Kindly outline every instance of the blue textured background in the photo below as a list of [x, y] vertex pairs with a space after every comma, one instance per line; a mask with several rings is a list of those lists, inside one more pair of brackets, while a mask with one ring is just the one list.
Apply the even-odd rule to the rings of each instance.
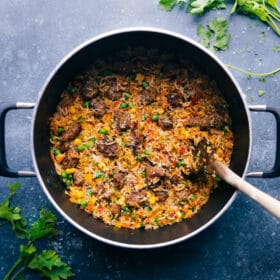
[[[272, 50], [273, 46], [280, 45], [280, 38], [275, 35], [271, 29], [262, 23], [241, 15], [229, 15], [230, 3], [227, 10], [213, 11], [200, 17], [192, 17], [179, 8], [169, 13], [158, 9], [156, 0], [105, 0], [61, 1], [0, 0], [0, 101], [16, 101], [35, 102], [46, 78], [52, 70], [67, 53], [84, 41], [98, 34], [118, 28], [136, 26], [157, 27], [178, 32], [195, 40], [200, 40], [196, 34], [198, 23], [204, 23], [220, 14], [229, 19], [229, 32], [232, 36], [228, 51], [216, 53], [224, 63], [229, 63], [256, 72], [269, 71], [280, 66], [280, 53]], [[57, 250], [64, 260], [72, 266], [77, 279], [246, 279], [251, 280], [280, 279], [280, 223], [245, 196], [240, 194], [227, 212], [215, 223], [196, 237], [176, 245], [161, 249], [141, 251], [116, 248], [103, 244], [88, 237], [71, 226], [55, 211], [45, 196], [36, 178], [12, 179], [0, 177], [0, 201], [9, 193], [5, 185], [19, 180], [21, 186], [13, 202], [22, 208], [23, 213], [31, 222], [35, 220], [40, 209], [44, 207], [53, 211], [58, 215], [60, 235], [54, 239], [40, 242], [40, 246]], [[17, 169], [32, 169], [30, 137], [32, 110], [22, 110], [8, 113], [6, 121], [6, 145], [10, 166]], [[249, 169], [251, 171], [268, 169], [273, 164], [275, 144], [275, 124], [271, 115], [262, 113], [252, 113], [253, 135], [253, 146]], [[246, 75], [232, 71], [247, 98], [248, 104], [280, 105], [280, 73], [261, 82], [256, 78], [248, 79]], [[0, 227], [0, 276], [1, 280], [18, 255], [19, 243], [12, 234], [9, 226]], [[252, 179], [248, 181], [280, 200], [280, 178], [276, 179]], [[40, 279], [34, 274], [27, 274], [26, 279]], [[258, 90], [265, 90], [265, 96], [258, 97]]]

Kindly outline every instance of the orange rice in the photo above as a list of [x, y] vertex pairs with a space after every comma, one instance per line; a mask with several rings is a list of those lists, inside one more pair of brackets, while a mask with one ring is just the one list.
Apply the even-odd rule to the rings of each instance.
[[[230, 128], [230, 119], [227, 108], [227, 104], [215, 83], [199, 71], [187, 60], [159, 50], [130, 49], [97, 60], [92, 67], [74, 79], [63, 92], [55, 114], [50, 118], [51, 142], [50, 153], [58, 175], [66, 186], [66, 194], [72, 203], [78, 204], [81, 209], [110, 225], [120, 228], [136, 228], [154, 229], [190, 218], [207, 202], [212, 191], [218, 184], [219, 179], [208, 165], [208, 157], [213, 157], [229, 166], [233, 145], [233, 134]], [[85, 83], [91, 79], [106, 108], [102, 116], [94, 116], [90, 98], [84, 97]], [[117, 155], [109, 156], [103, 153], [98, 146], [104, 137], [110, 139], [111, 143], [117, 144]], [[128, 128], [120, 129], [115, 116], [118, 111], [129, 113], [130, 121]], [[79, 132], [70, 140], [62, 141], [63, 136], [73, 125], [79, 123]], [[144, 104], [139, 97], [145, 90], [154, 97], [153, 101]], [[120, 93], [120, 98], [113, 100], [106, 95], [114, 82], [114, 90]], [[159, 120], [167, 115], [172, 124], [166, 129], [160, 125]], [[141, 136], [141, 143], [135, 148], [134, 132]], [[114, 179], [116, 173], [120, 174], [121, 185]], [[181, 102], [173, 99], [172, 92], [176, 93]], [[76, 160], [72, 163], [66, 164], [66, 157]], [[159, 168], [160, 174], [150, 172]], [[75, 184], [77, 173], [81, 179]], [[94, 90], [88, 85], [86, 90]], [[174, 66], [164, 69], [165, 65]]]

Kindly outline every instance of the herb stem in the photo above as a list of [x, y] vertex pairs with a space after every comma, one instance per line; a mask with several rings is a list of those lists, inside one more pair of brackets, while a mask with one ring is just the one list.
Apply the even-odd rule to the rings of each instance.
[[280, 72], [280, 67], [273, 70], [269, 72], [260, 73], [250, 72], [252, 71], [247, 71], [238, 67], [228, 64], [225, 64], [228, 68], [233, 69], [241, 73], [251, 76], [261, 77], [272, 76], [278, 72]]
[[[20, 264], [22, 262], [22, 258], [20, 257], [19, 257], [7, 273], [4, 277], [3, 280], [9, 280], [10, 278], [12, 274], [15, 270]], [[13, 278], [11, 278], [11, 279], [15, 279]]]
[[24, 272], [25, 267], [24, 266], [20, 268], [14, 275], [11, 279], [12, 280], [16, 280], [18, 276], [22, 273], [23, 270]]

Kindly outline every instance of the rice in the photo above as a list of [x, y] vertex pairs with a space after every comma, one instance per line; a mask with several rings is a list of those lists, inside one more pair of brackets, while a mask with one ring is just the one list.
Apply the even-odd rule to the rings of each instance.
[[56, 112], [50, 119], [51, 143], [50, 154], [55, 166], [56, 172], [66, 186], [66, 194], [71, 202], [78, 205], [83, 210], [108, 224], [121, 228], [135, 229], [139, 228], [154, 229], [193, 217], [208, 200], [211, 193], [218, 185], [219, 179], [209, 165], [210, 156], [229, 166], [233, 145], [233, 134], [230, 128], [230, 118], [227, 104], [214, 81], [198, 71], [189, 61], [182, 57], [155, 49], [129, 48], [114, 54], [96, 60], [92, 67], [76, 77], [61, 94], [61, 99]]

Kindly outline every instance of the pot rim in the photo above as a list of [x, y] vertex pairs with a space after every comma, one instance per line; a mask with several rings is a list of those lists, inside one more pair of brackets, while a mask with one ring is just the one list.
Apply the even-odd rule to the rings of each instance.
[[157, 33], [177, 38], [189, 43], [211, 57], [225, 72], [229, 77], [237, 89], [240, 96], [247, 115], [249, 130], [249, 145], [247, 161], [243, 172], [242, 177], [244, 179], [249, 163], [249, 159], [251, 158], [252, 142], [252, 130], [251, 119], [248, 106], [246, 102], [246, 98], [239, 85], [231, 73], [226, 67], [221, 60], [207, 49], [192, 39], [188, 37], [172, 31], [153, 27], [130, 27], [128, 28], [115, 29], [96, 36], [86, 41], [75, 48], [66, 55], [57, 65], [48, 76], [43, 86], [39, 92], [38, 99], [35, 105], [33, 113], [31, 129], [31, 146], [33, 165], [39, 182], [44, 192], [48, 199], [59, 213], [71, 224], [78, 229], [89, 236], [104, 243], [124, 248], [141, 249], [148, 249], [164, 247], [179, 243], [192, 237], [203, 231], [221, 217], [224, 212], [231, 206], [237, 195], [237, 190], [235, 190], [232, 196], [220, 211], [206, 223], [193, 232], [176, 239], [160, 243], [148, 244], [138, 244], [124, 243], [108, 239], [95, 234], [81, 226], [81, 225], [68, 216], [55, 201], [47, 189], [40, 174], [36, 159], [34, 146], [35, 122], [38, 108], [42, 97], [47, 87], [51, 80], [62, 66], [70, 59], [74, 56], [81, 50], [93, 43], [111, 36], [117, 35], [122, 33], [145, 32]]

